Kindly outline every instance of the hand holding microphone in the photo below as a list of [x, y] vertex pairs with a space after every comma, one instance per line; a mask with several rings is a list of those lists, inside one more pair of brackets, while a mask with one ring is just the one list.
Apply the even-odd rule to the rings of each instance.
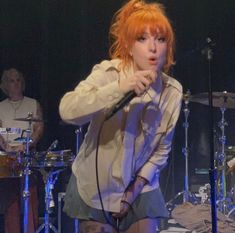
[[106, 115], [105, 120], [107, 120], [111, 118], [115, 113], [121, 109], [127, 104], [136, 96], [138, 95], [138, 96], [142, 94], [149, 89], [150, 85], [156, 81], [157, 76], [155, 71], [149, 70], [146, 70], [142, 71], [137, 71], [133, 76], [126, 78], [122, 78], [119, 80], [119, 84], [120, 88], [123, 92], [126, 92], [125, 96], [116, 104], [114, 105]]
[[127, 93], [127, 92], [131, 91], [135, 92], [137, 96], [138, 96], [144, 93], [150, 86], [150, 85], [156, 81], [156, 72], [152, 70], [141, 70], [143, 71], [138, 71], [134, 73], [135, 74], [127, 78], [120, 78], [119, 83], [120, 88], [122, 91]]

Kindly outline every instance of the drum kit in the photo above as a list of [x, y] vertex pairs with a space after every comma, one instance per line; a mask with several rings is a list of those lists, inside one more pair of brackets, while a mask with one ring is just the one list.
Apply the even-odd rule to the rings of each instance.
[[[54, 206], [55, 206], [52, 193], [54, 186], [60, 172], [69, 167], [70, 167], [75, 157], [71, 151], [72, 150], [68, 150], [54, 151], [57, 146], [58, 142], [56, 139], [47, 150], [42, 152], [30, 152], [29, 148], [31, 140], [31, 126], [33, 122], [39, 122], [43, 120], [33, 117], [30, 112], [26, 118], [17, 118], [13, 120], [19, 121], [23, 121], [28, 122], [28, 129], [24, 130], [27, 135], [25, 138], [16, 138], [16, 141], [25, 143], [26, 148], [24, 154], [15, 152], [0, 152], [0, 178], [19, 178], [19, 177], [24, 179], [23, 195], [24, 209], [24, 233], [28, 233], [28, 220], [29, 198], [30, 194], [29, 189], [29, 178], [32, 171], [37, 170], [42, 174], [43, 179], [45, 187], [45, 207], [44, 222], [39, 227], [36, 231], [36, 233], [42, 232], [43, 228], [45, 233], [49, 233], [51, 230], [56, 233], [58, 232], [56, 228], [50, 221], [50, 215]], [[0, 134], [7, 134], [16, 132], [19, 133], [18, 130], [11, 128], [0, 128]]]
[[[215, 169], [217, 170], [216, 189], [216, 201], [217, 209], [229, 217], [235, 210], [235, 201], [233, 197], [235, 191], [233, 187], [229, 187], [228, 184], [229, 177], [235, 170], [235, 147], [227, 147], [227, 140], [225, 132], [225, 128], [229, 125], [225, 118], [225, 113], [227, 109], [235, 109], [235, 94], [224, 91], [222, 92], [212, 92], [212, 107], [219, 108], [221, 117], [220, 121], [218, 122], [218, 126], [220, 130], [219, 137], [219, 145], [215, 154], [214, 159]], [[194, 199], [193, 195], [189, 190], [189, 174], [188, 163], [189, 155], [188, 136], [188, 132], [189, 124], [188, 119], [190, 111], [189, 108], [189, 103], [192, 102], [201, 104], [209, 106], [209, 93], [202, 93], [194, 95], [191, 95], [190, 91], [188, 91], [184, 94], [183, 99], [184, 107], [183, 105], [184, 121], [183, 125], [184, 129], [184, 146], [182, 150], [183, 154], [185, 158], [185, 173], [184, 188], [183, 192], [178, 193], [174, 199], [178, 198], [182, 194], [184, 202], [190, 201], [190, 198]], [[207, 184], [203, 190], [208, 193], [205, 193], [209, 200], [208, 190], [208, 186]], [[172, 200], [167, 203], [172, 205]]]

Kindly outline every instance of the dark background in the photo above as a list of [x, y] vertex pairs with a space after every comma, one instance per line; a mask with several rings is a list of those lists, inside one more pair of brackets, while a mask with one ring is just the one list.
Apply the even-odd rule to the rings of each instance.
[[[15, 67], [24, 73], [26, 80], [26, 95], [37, 99], [43, 107], [45, 123], [45, 132], [38, 149], [40, 151], [45, 150], [55, 138], [59, 140], [59, 149], [71, 149], [75, 154], [76, 146], [75, 126], [66, 125], [62, 123], [58, 113], [58, 106], [60, 99], [64, 93], [74, 88], [90, 71], [93, 65], [108, 57], [109, 42], [108, 37], [108, 32], [112, 16], [124, 1], [122, 0], [0, 0], [0, 74], [4, 69]], [[235, 94], [235, 87], [234, 83], [235, 77], [235, 25], [234, 20], [235, 4], [234, 0], [221, 1], [217, 0], [163, 0], [159, 1], [165, 5], [167, 13], [171, 20], [176, 34], [176, 64], [170, 73], [183, 84], [184, 92], [190, 90], [193, 95], [208, 91], [208, 77], [211, 76], [213, 91], [227, 91]], [[189, 152], [190, 188], [208, 182], [208, 175], [198, 175], [194, 172], [196, 168], [209, 168], [210, 145], [209, 136], [210, 126], [209, 110], [208, 106], [190, 102], [189, 129]], [[175, 132], [176, 134], [169, 163], [163, 173], [162, 186], [166, 200], [170, 200], [178, 192], [184, 189], [184, 168], [185, 164], [182, 149], [184, 145], [184, 130], [183, 126], [184, 116], [182, 112]], [[225, 112], [225, 117], [228, 123], [225, 131], [227, 138], [226, 145], [235, 145], [235, 111], [232, 107]], [[209, 72], [209, 63], [205, 51], [206, 41], [208, 37], [212, 39], [213, 47], [213, 58], [211, 62], [211, 72]], [[217, 125], [221, 118], [220, 108], [214, 108], [214, 115], [216, 142], [218, 141], [220, 130]], [[1, 94], [1, 99], [5, 97]]]

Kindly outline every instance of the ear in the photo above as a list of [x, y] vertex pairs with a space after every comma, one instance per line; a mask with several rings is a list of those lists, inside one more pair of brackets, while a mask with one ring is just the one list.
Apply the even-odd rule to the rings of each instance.
[[131, 56], [132, 58], [133, 54], [131, 50], [130, 45], [129, 47], [127, 43], [125, 43], [125, 48], [130, 56]]

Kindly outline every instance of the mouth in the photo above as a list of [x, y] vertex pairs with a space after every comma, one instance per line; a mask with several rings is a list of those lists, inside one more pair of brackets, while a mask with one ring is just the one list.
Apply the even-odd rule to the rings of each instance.
[[157, 65], [157, 59], [153, 57], [148, 59], [150, 65]]

